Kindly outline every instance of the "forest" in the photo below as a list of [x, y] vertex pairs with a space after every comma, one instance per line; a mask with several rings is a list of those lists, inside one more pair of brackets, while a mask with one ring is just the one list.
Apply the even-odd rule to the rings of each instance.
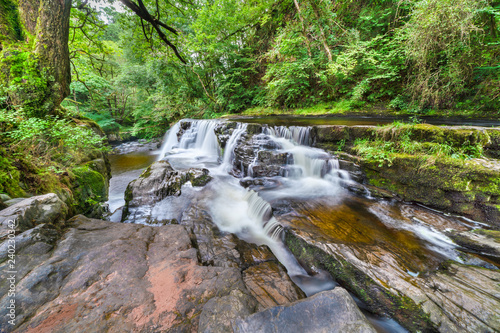
[[[161, 136], [169, 125], [182, 118], [215, 118], [227, 114], [299, 113], [304, 114], [365, 113], [460, 116], [498, 118], [500, 103], [500, 2], [489, 0], [327, 0], [189, 1], [127, 1], [64, 1], [59, 8], [39, 8], [39, 18], [30, 17], [35, 7], [12, 0], [0, 0], [0, 126], [2, 147], [0, 151], [0, 190], [19, 177], [17, 170], [30, 170], [30, 174], [52, 176], [64, 173], [65, 167], [79, 163], [79, 155], [106, 148], [90, 129], [75, 125], [95, 121], [106, 134], [122, 138], [151, 138]], [[27, 183], [38, 183], [34, 178]]]

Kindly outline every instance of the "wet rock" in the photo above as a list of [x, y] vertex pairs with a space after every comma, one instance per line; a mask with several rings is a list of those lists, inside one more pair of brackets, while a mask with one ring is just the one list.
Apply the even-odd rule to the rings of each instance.
[[[371, 237], [375, 237], [378, 246], [371, 246], [369, 239], [361, 240], [359, 236], [365, 237], [369, 234], [362, 233], [350, 240], [346, 237], [343, 241], [335, 240], [324, 233], [308, 229], [304, 232], [294, 228], [286, 234], [286, 243], [299, 260], [305, 264], [328, 270], [342, 286], [346, 286], [367, 305], [371, 312], [382, 314], [389, 314], [409, 330], [452, 332], [490, 332], [500, 329], [500, 311], [499, 290], [500, 271], [464, 265], [449, 261], [442, 264], [438, 270], [432, 263], [431, 257], [427, 262], [422, 262], [413, 268], [409, 267], [409, 263], [416, 264], [418, 259], [404, 259], [406, 249], [398, 249], [388, 247], [388, 242], [379, 235], [372, 233]], [[407, 243], [406, 248], [412, 248], [411, 252], [419, 253], [412, 243]], [[347, 228], [336, 228], [337, 234]], [[420, 274], [410, 274], [409, 270]], [[428, 266], [418, 268], [424, 263]], [[347, 236], [356, 234], [349, 232]]]
[[265, 245], [258, 246], [254, 244], [246, 242], [242, 240], [238, 240], [237, 245], [237, 249], [240, 254], [241, 262], [240, 267], [245, 269], [251, 266], [270, 261], [277, 262], [276, 258], [269, 248]]
[[[16, 301], [18, 311], [15, 327], [8, 326], [5, 321], [0, 322], [0, 331], [9, 332], [13, 329], [23, 332], [69, 332], [86, 331], [91, 327], [93, 331], [134, 332], [155, 330], [184, 332], [197, 330], [200, 316], [206, 303], [214, 297], [223, 305], [226, 299], [233, 306], [240, 304], [245, 311], [226, 311], [220, 306], [213, 306], [211, 312], [224, 313], [223, 319], [228, 320], [253, 312], [252, 303], [245, 288], [239, 269], [207, 266], [200, 265], [197, 258], [197, 250], [193, 248], [189, 234], [182, 225], [172, 225], [157, 227], [107, 222], [78, 216], [72, 220], [74, 227], [69, 229], [53, 250], [51, 246], [41, 241], [33, 241], [19, 250], [17, 257], [21, 271], [18, 275]], [[8, 296], [2, 293], [0, 315], [5, 319]], [[213, 326], [204, 323], [204, 328]]]
[[238, 127], [238, 123], [234, 122], [222, 122], [218, 124], [217, 124], [214, 130], [218, 140], [220, 147], [224, 149], [226, 144], [234, 130]]
[[475, 253], [490, 255], [497, 257], [500, 265], [500, 231], [476, 229], [471, 232], [467, 231], [458, 232], [454, 231], [448, 233], [451, 239], [457, 244], [461, 246], [468, 251]]
[[255, 170], [260, 176], [273, 175], [278, 175], [281, 165], [291, 162], [289, 154], [275, 152], [274, 150], [280, 148], [276, 143], [272, 141], [270, 137], [261, 133], [261, 127], [256, 135], [252, 135], [252, 131], [247, 130], [247, 133], [241, 136], [237, 146], [234, 151], [235, 155], [235, 159], [233, 165], [234, 169], [238, 171], [241, 176], [247, 176], [249, 172], [248, 169], [250, 165], [256, 164]]
[[145, 205], [150, 205], [160, 201], [168, 196], [180, 196], [182, 185], [189, 181], [195, 186], [205, 186], [212, 178], [208, 173], [208, 169], [191, 169], [183, 171], [175, 171], [168, 162], [163, 160], [154, 163], [147, 169], [143, 172], [139, 178], [131, 182], [128, 186], [125, 194], [126, 208], [139, 207]]
[[233, 325], [234, 331], [239, 333], [248, 332], [312, 332], [376, 332], [358, 308], [353, 300], [344, 288], [335, 288], [334, 290], [322, 292], [312, 297], [292, 303], [291, 305], [274, 307], [252, 315], [244, 319], [236, 319]]
[[68, 211], [67, 205], [55, 194], [51, 193], [43, 195], [31, 197], [23, 200], [1, 211], [0, 212], [0, 238], [3, 238], [11, 228], [8, 227], [9, 221], [15, 220], [17, 226], [16, 230], [23, 231], [34, 227], [40, 224], [49, 223], [56, 224], [63, 221], [67, 217]]
[[500, 165], [498, 161], [489, 165], [480, 160], [460, 161], [448, 159], [448, 160], [437, 159], [431, 163], [423, 164], [421, 158], [417, 156], [397, 156], [391, 166], [368, 160], [361, 162], [370, 184], [395, 193], [404, 200], [417, 202], [445, 211], [461, 214], [478, 221], [484, 222], [494, 227], [500, 227]]
[[187, 121], [181, 121], [180, 123], [180, 127], [178, 133], [177, 131], [177, 136], [178, 140], [180, 140], [182, 136], [185, 132], [191, 128], [192, 124], [193, 123], [189, 120], [185, 120]]
[[305, 298], [305, 295], [288, 276], [284, 268], [279, 263], [267, 261], [251, 267], [247, 269], [243, 272], [243, 279], [248, 289], [258, 302], [263, 309], [286, 304]]
[[205, 304], [201, 313], [198, 332], [209, 333], [223, 333], [221, 332], [233, 333], [232, 325], [232, 321], [236, 319], [241, 319], [255, 312], [257, 304], [254, 298], [247, 295], [238, 290], [231, 291], [230, 295], [222, 297], [215, 297], [211, 299]]
[[201, 263], [205, 265], [209, 265], [223, 267], [239, 267], [240, 263], [240, 255], [236, 248], [238, 243], [238, 239], [235, 235], [228, 233], [222, 233], [213, 222], [207, 210], [201, 205], [196, 205], [194, 202], [191, 207], [185, 211], [180, 224], [186, 226], [191, 233], [193, 242], [198, 250]]
[[257, 154], [256, 162], [251, 165], [251, 171], [248, 172], [254, 177], [274, 177], [279, 175], [284, 165], [288, 163], [292, 163], [291, 158], [288, 153], [282, 153], [273, 151], [261, 150]]

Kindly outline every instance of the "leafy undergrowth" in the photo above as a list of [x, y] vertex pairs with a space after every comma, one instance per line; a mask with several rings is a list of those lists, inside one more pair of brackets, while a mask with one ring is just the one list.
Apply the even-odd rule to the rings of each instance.
[[350, 100], [341, 100], [327, 103], [325, 102], [302, 108], [255, 107], [247, 109], [238, 115], [247, 116], [293, 115], [298, 116], [340, 115], [361, 116], [371, 115], [384, 116], [407, 116], [415, 118], [422, 116], [427, 116], [451, 118], [453, 117], [468, 118], [497, 119], [500, 117], [500, 110], [480, 111], [476, 108], [468, 108], [465, 104], [463, 108], [451, 109], [427, 109], [423, 110], [414, 108], [406, 105], [404, 107], [396, 106], [390, 103], [388, 105], [382, 104], [368, 104], [358, 105]]
[[434, 159], [452, 159], [465, 161], [470, 159], [483, 157], [483, 146], [480, 141], [472, 142], [468, 140], [460, 144], [449, 139], [444, 139], [439, 142], [416, 140], [412, 137], [416, 129], [415, 125], [398, 122], [393, 122], [395, 123], [379, 127], [376, 133], [376, 137], [372, 139], [368, 138], [358, 138], [354, 141], [352, 149], [359, 155], [365, 158], [379, 163], [380, 166], [387, 162], [390, 167], [394, 159], [400, 154], [421, 156], [424, 159], [431, 161]]
[[98, 132], [98, 126], [93, 127], [92, 122], [84, 119], [65, 119], [49, 116], [43, 118], [29, 117], [21, 111], [14, 111], [0, 110], [0, 193], [5, 193], [13, 197], [58, 191], [62, 188], [69, 188], [74, 176], [71, 171], [73, 167], [101, 155], [107, 148]]

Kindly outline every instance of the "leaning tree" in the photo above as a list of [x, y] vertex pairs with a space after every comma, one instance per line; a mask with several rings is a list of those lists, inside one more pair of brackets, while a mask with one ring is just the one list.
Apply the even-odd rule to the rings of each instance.
[[[82, 11], [88, 4], [89, 0], [53, 0], [49, 1], [35, 0], [0, 0], [0, 107], [22, 107], [32, 115], [39, 116], [58, 113], [60, 109], [60, 104], [70, 93], [69, 85], [71, 80], [68, 44], [70, 25], [70, 12], [73, 5]], [[158, 0], [153, 0], [145, 4], [143, 0], [119, 0], [122, 4], [131, 9], [141, 20], [141, 24], [147, 25], [154, 30], [159, 38], [170, 48], [181, 62], [186, 63], [176, 47], [167, 36], [171, 34], [177, 34], [176, 30], [159, 19], [159, 5]], [[155, 12], [149, 11], [148, 6], [155, 8]]]

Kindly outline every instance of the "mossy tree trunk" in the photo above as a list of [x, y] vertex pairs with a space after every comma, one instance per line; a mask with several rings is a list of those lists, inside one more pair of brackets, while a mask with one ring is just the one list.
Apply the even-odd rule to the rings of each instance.
[[[29, 107], [37, 115], [51, 114], [58, 110], [62, 101], [70, 92], [69, 86], [71, 81], [68, 42], [71, 5], [72, 0], [0, 0], [0, 46], [2, 65], [3, 81], [12, 87], [7, 90], [11, 105], [17, 105], [26, 106], [27, 100], [31, 103]], [[24, 54], [24, 57], [15, 57], [20, 54]]]

